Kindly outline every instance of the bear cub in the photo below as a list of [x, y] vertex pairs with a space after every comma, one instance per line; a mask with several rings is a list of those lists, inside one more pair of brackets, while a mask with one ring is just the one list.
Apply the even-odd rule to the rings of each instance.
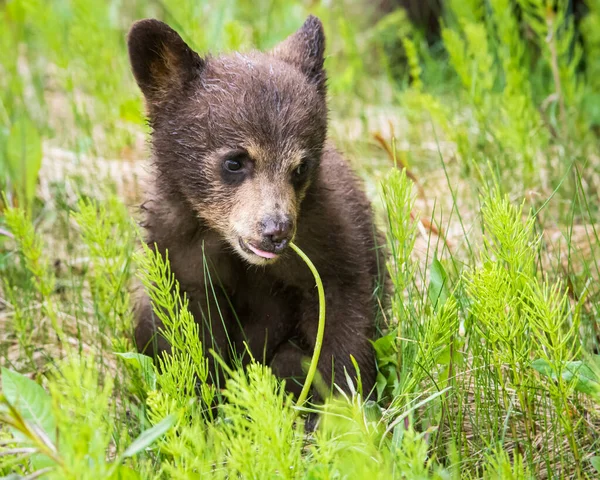
[[[325, 38], [321, 21], [311, 15], [299, 30], [270, 51], [200, 57], [167, 24], [151, 19], [137, 21], [127, 37], [132, 72], [145, 98], [151, 136], [153, 173], [151, 190], [143, 206], [147, 245], [169, 255], [172, 271], [189, 299], [189, 308], [199, 326], [206, 352], [213, 347], [227, 363], [236, 355], [255, 358], [271, 366], [292, 393], [299, 394], [305, 372], [304, 361], [312, 355], [318, 324], [318, 299], [314, 279], [309, 269], [288, 245], [293, 241], [311, 258], [322, 278], [326, 295], [326, 327], [318, 370], [325, 385], [331, 387], [334, 382], [348, 392], [348, 377], [356, 384], [358, 377], [352, 358], [357, 362], [365, 395], [374, 388], [376, 369], [372, 343], [377, 305], [375, 294], [385, 268], [369, 201], [351, 167], [327, 140], [326, 74], [324, 68]], [[169, 349], [147, 296], [137, 301], [135, 339], [138, 350], [154, 356]], [[219, 382], [219, 368], [210, 360], [212, 382]]]

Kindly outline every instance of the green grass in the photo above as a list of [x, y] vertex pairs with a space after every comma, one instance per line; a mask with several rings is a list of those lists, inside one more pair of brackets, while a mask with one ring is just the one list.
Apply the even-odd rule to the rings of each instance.
[[[453, 0], [446, 3], [440, 43], [429, 47], [401, 11], [382, 18], [354, 2], [288, 2], [272, 0], [226, 2], [14, 0], [0, 4], [0, 223], [0, 401], [0, 474], [8, 478], [193, 478], [495, 478], [596, 478], [600, 473], [599, 244], [599, 137], [600, 2], [593, 0], [577, 31], [567, 14], [567, 0]], [[140, 97], [128, 68], [124, 37], [131, 20], [152, 15], [170, 22], [199, 52], [270, 47], [300, 25], [309, 11], [322, 17], [328, 37], [328, 64], [333, 139], [344, 149], [365, 181], [388, 241], [391, 296], [381, 309], [381, 333], [374, 343], [378, 360], [376, 400], [365, 402], [358, 386], [352, 396], [338, 395], [322, 406], [295, 406], [266, 366], [226, 369], [226, 384], [216, 388], [205, 383], [207, 355], [165, 259], [141, 247], [132, 207], [139, 202], [146, 131]], [[137, 288], [145, 288], [157, 307], [174, 350], [158, 368], [133, 350], [131, 304]], [[306, 411], [319, 415], [317, 431], [305, 433]]]

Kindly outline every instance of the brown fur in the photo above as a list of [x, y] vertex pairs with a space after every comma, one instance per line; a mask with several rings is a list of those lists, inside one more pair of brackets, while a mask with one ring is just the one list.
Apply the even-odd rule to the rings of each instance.
[[[169, 253], [172, 270], [190, 299], [190, 308], [201, 329], [205, 344], [215, 347], [226, 361], [231, 358], [231, 346], [240, 355], [246, 340], [254, 357], [271, 365], [280, 378], [303, 378], [301, 360], [312, 355], [317, 330], [318, 302], [314, 280], [307, 266], [286, 246], [292, 239], [312, 260], [321, 274], [326, 294], [327, 321], [319, 369], [325, 383], [334, 380], [347, 391], [344, 368], [353, 379], [357, 376], [350, 357], [356, 358], [365, 391], [372, 389], [375, 379], [374, 354], [369, 340], [373, 333], [376, 309], [374, 291], [383, 267], [369, 202], [345, 159], [326, 141], [327, 115], [323, 62], [324, 36], [320, 20], [310, 16], [301, 29], [269, 53], [255, 52], [200, 59], [169, 26], [155, 20], [143, 20], [133, 25], [128, 40], [133, 73], [145, 96], [152, 133], [151, 141], [156, 172], [152, 195], [145, 204], [147, 243]], [[159, 353], [169, 347], [158, 335], [150, 302], [143, 296], [137, 307], [136, 343], [141, 351]], [[278, 255], [275, 259], [265, 259], [248, 251], [248, 244]], [[233, 174], [224, 167], [229, 159], [241, 159], [242, 171]], [[216, 303], [212, 293], [206, 298], [207, 270], [215, 286]], [[300, 384], [288, 381], [289, 390], [298, 393]]]

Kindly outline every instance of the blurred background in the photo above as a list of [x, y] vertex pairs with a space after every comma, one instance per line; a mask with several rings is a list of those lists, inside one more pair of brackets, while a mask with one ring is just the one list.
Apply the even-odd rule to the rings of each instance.
[[[0, 9], [0, 188], [18, 203], [34, 203], [37, 191], [45, 203], [53, 200], [52, 187], [68, 178], [85, 184], [92, 174], [95, 181], [86, 188], [97, 187], [99, 177], [112, 181], [126, 198], [137, 198], [137, 178], [144, 173], [138, 161], [147, 157], [142, 99], [129, 70], [124, 37], [133, 20], [154, 16], [172, 25], [200, 53], [269, 48], [299, 27], [310, 12], [320, 17], [326, 27], [332, 136], [375, 184], [380, 166], [388, 167], [393, 136], [397, 159], [421, 176], [440, 168], [440, 151], [445, 163], [457, 162], [463, 174], [469, 176], [473, 167], [489, 160], [515, 180], [509, 187], [522, 193], [533, 186], [552, 191], [551, 177], [561, 168], [556, 158], [543, 158], [542, 150], [560, 138], [585, 157], [583, 141], [594, 140], [600, 120], [600, 9], [598, 0], [474, 0], [286, 1], [280, 0], [168, 1], [1, 0]], [[596, 189], [597, 177], [590, 172], [589, 185]]]

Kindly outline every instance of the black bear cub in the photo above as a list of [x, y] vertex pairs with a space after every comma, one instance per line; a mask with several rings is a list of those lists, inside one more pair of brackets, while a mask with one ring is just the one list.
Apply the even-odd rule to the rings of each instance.
[[[212, 347], [227, 361], [249, 349], [253, 357], [271, 366], [275, 374], [286, 380], [288, 391], [299, 393], [305, 371], [304, 360], [312, 355], [318, 325], [318, 299], [314, 279], [309, 269], [288, 245], [294, 241], [316, 265], [325, 286], [327, 318], [319, 371], [326, 386], [335, 383], [348, 392], [348, 377], [354, 382], [359, 378], [351, 357], [357, 362], [365, 395], [374, 387], [376, 368], [371, 342], [377, 306], [374, 293], [385, 269], [370, 205], [360, 183], [345, 160], [327, 141], [326, 74], [324, 68], [325, 39], [321, 21], [311, 15], [300, 29], [269, 52], [237, 53], [215, 57], [197, 55], [166, 23], [149, 19], [134, 23], [127, 39], [133, 75], [145, 97], [151, 133], [153, 184], [144, 205], [147, 243], [169, 257], [173, 273], [190, 300], [190, 310], [199, 326], [207, 352]], [[155, 356], [168, 348], [147, 297], [142, 297], [137, 303], [135, 340], [139, 350]], [[211, 363], [213, 382], [218, 380], [215, 365]]]

